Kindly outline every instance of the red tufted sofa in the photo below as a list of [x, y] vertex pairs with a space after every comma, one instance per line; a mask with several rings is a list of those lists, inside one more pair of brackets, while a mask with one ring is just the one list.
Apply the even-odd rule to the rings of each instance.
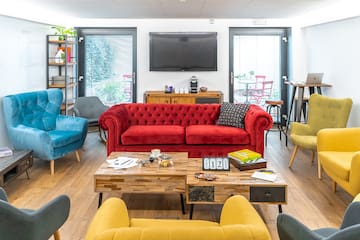
[[158, 104], [136, 103], [114, 105], [99, 117], [100, 127], [108, 131], [107, 151], [108, 156], [112, 151], [146, 152], [156, 148], [166, 152], [188, 152], [189, 157], [216, 156], [226, 156], [228, 152], [246, 148], [263, 154], [264, 148], [264, 131], [270, 128], [272, 124], [272, 120], [271, 116], [258, 106], [251, 104], [245, 116], [245, 129], [240, 128], [216, 125], [216, 121], [219, 115], [221, 104]]

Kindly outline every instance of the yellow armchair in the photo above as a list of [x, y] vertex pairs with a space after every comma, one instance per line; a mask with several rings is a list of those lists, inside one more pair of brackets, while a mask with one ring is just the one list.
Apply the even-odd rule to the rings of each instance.
[[183, 220], [161, 219], [155, 219], [129, 218], [127, 209], [125, 204], [121, 199], [115, 198], [110, 198], [103, 203], [97, 212], [90, 225], [86, 235], [85, 240], [118, 240], [122, 239], [133, 240], [145, 240], [149, 239], [166, 240], [194, 240], [205, 239], [209, 240], [234, 239], [240, 239], [245, 240], [249, 239], [264, 240], [270, 240], [271, 238], [266, 225], [248, 200], [241, 196], [231, 196], [225, 203], [223, 207], [219, 223], [201, 220]]
[[[320, 166], [333, 181], [333, 190], [336, 191], [336, 184], [340, 185], [345, 190], [353, 196], [356, 196], [360, 191], [360, 128], [337, 128], [333, 129], [324, 129], [318, 132], [318, 142], [317, 146], [318, 150], [318, 159]], [[321, 173], [318, 177], [321, 178]], [[360, 201], [360, 196], [358, 196], [358, 197]]]
[[[349, 115], [351, 110], [352, 104], [352, 100], [349, 98], [332, 98], [324, 96], [317, 94], [312, 94], [309, 99], [309, 107], [308, 120], [307, 124], [295, 122], [292, 123], [291, 126], [290, 138], [295, 146], [292, 153], [289, 163], [289, 167], [291, 167], [295, 158], [296, 153], [299, 148], [308, 149], [312, 150], [312, 161], [314, 161], [315, 153], [317, 149], [317, 134], [321, 129], [328, 128], [342, 128], [346, 127]], [[318, 168], [318, 173], [320, 176], [320, 168]]]

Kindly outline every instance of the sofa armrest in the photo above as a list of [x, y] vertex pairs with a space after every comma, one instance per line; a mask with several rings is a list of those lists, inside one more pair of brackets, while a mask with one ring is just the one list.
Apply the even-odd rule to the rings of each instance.
[[[355, 193], [359, 193], [360, 191], [360, 180], [359, 182], [360, 174], [360, 151], [356, 151], [358, 152], [354, 152], [354, 156], [352, 158], [350, 171], [349, 178], [349, 183], [353, 192]], [[360, 193], [357, 197], [358, 201], [360, 201]]]
[[296, 135], [311, 136], [315, 136], [315, 134], [308, 124], [301, 123], [297, 122], [292, 122], [291, 125], [291, 130], [290, 135]]
[[328, 129], [323, 129], [318, 132], [317, 137], [318, 151], [360, 151], [360, 128], [330, 128]]
[[8, 129], [8, 134], [12, 144], [15, 149], [27, 149], [32, 150], [37, 153], [37, 157], [45, 160], [49, 160], [46, 154], [48, 151], [49, 153], [51, 140], [49, 136], [46, 131], [39, 129], [34, 128], [23, 125], [19, 125]]
[[102, 129], [106, 130], [108, 135], [107, 138], [107, 155], [108, 155], [115, 150], [115, 147], [121, 145], [121, 136], [124, 131], [129, 127], [128, 118], [128, 114], [124, 106], [126, 104], [121, 104], [113, 106], [102, 114], [99, 119], [99, 125]]
[[250, 105], [250, 106], [245, 116], [244, 122], [245, 126], [245, 130], [249, 133], [250, 139], [250, 143], [251, 145], [255, 145], [256, 147], [255, 151], [262, 154], [263, 156], [264, 150], [264, 131], [265, 131], [271, 128], [273, 123], [272, 117], [268, 113], [258, 106], [254, 105]]
[[111, 229], [120, 228], [126, 228], [130, 227], [130, 221], [126, 205], [121, 199], [117, 198], [110, 198], [105, 201], [97, 211], [90, 225], [86, 234], [85, 240], [91, 240], [96, 239], [96, 235], [97, 235]]
[[56, 129], [59, 130], [63, 130], [68, 131], [66, 130], [74, 131], [87, 132], [88, 123], [87, 119], [79, 117], [69, 116], [62, 115], [58, 115], [56, 121]]
[[224, 204], [221, 212], [220, 221], [220, 226], [239, 224], [253, 224], [258, 225], [256, 224], [264, 225], [263, 221], [255, 209], [249, 201], [243, 196], [239, 195], [235, 195], [227, 199]]

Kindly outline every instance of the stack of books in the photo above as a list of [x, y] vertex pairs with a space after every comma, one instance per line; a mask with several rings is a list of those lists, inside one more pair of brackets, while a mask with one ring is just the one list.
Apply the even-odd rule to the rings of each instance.
[[5, 157], [14, 155], [13, 154], [13, 152], [10, 148], [6, 147], [0, 147], [0, 157]]
[[228, 153], [228, 157], [230, 158], [230, 162], [236, 167], [241, 170], [248, 170], [253, 169], [266, 168], [266, 160], [262, 158], [261, 154], [247, 149], [242, 149], [244, 150], [240, 150]]

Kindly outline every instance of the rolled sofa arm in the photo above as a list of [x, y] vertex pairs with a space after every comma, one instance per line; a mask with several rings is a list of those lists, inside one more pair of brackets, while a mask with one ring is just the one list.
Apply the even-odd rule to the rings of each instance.
[[264, 150], [264, 132], [272, 127], [273, 121], [271, 115], [258, 106], [254, 105], [250, 105], [250, 106], [245, 116], [244, 122], [245, 126], [245, 130], [249, 133], [250, 139], [250, 143], [251, 145], [255, 145], [256, 147], [255, 151], [262, 154], [263, 156]]
[[86, 235], [85, 240], [91, 240], [96, 239], [97, 235], [111, 229], [122, 228], [126, 228], [130, 227], [130, 221], [126, 205], [121, 199], [117, 198], [109, 198], [104, 202], [98, 210], [93, 219], [89, 227]]
[[127, 104], [119, 104], [113, 106], [103, 113], [102, 114], [99, 118], [99, 124], [102, 129], [106, 130], [108, 135], [107, 138], [108, 139], [107, 144], [107, 155], [110, 155], [111, 152], [115, 151], [115, 147], [119, 145], [121, 145], [121, 136], [124, 131], [129, 127], [128, 124], [128, 114], [124, 106]]
[[256, 239], [267, 240], [271, 239], [270, 234], [264, 222], [258, 213], [249, 201], [244, 197], [240, 195], [236, 195], [227, 199], [223, 207], [220, 218], [220, 224], [223, 228], [225, 235], [232, 235], [236, 233], [238, 239]]
[[26, 149], [33, 150], [37, 157], [44, 160], [49, 160], [52, 158], [46, 153], [50, 153], [50, 144], [51, 140], [47, 132], [40, 129], [33, 128], [23, 125], [17, 125], [16, 127], [12, 127], [8, 129], [8, 134], [12, 144], [15, 149]]

